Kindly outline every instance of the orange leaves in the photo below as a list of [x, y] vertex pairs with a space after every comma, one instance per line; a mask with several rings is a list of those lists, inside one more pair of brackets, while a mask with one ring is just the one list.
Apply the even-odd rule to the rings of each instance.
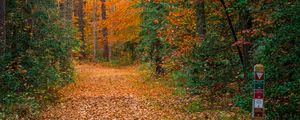
[[111, 33], [114, 33], [108, 37], [112, 38], [113, 42], [119, 40], [131, 40], [134, 38], [138, 37], [140, 20], [139, 13], [140, 9], [132, 6], [137, 3], [135, 2], [137, 1], [121, 0], [116, 1], [118, 2], [114, 2], [115, 4], [108, 7], [113, 8], [109, 11], [108, 16], [108, 18], [105, 24], [106, 25], [107, 25]]
[[[108, 36], [109, 40], [110, 41], [108, 42], [113, 44], [117, 42], [122, 42], [126, 40], [131, 40], [138, 37], [139, 32], [140, 28], [140, 8], [134, 7], [134, 5], [139, 1], [137, 0], [112, 0], [105, 2], [107, 14], [107, 19], [102, 21], [101, 16], [101, 8], [102, 2], [98, 0], [96, 3], [96, 15], [97, 19], [96, 23], [98, 27], [97, 32], [98, 30], [98, 34], [101, 34], [101, 28], [105, 26], [108, 28], [109, 32]], [[92, 28], [94, 28], [93, 16], [94, 12], [93, 13], [93, 8], [95, 5], [95, 1], [91, 0], [87, 1], [86, 1], [84, 9], [85, 17], [85, 24], [86, 22], [85, 32], [87, 40], [87, 43], [92, 45], [93, 43], [93, 37]], [[101, 35], [98, 40], [101, 41]]]
[[166, 39], [170, 44], [175, 46], [179, 46], [175, 53], [177, 55], [172, 57], [177, 57], [183, 55], [188, 52], [189, 52], [190, 48], [192, 48], [193, 43], [195, 43], [197, 39], [197, 38], [190, 32], [194, 30], [196, 24], [196, 18], [194, 9], [190, 8], [177, 8], [173, 10], [168, 14], [167, 20], [170, 21], [171, 25], [167, 26], [166, 31], [164, 31], [165, 35], [166, 35]]

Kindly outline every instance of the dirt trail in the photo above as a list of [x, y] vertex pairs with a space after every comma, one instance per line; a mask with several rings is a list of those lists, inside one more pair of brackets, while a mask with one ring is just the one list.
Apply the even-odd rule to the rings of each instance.
[[[80, 65], [76, 65], [77, 78], [76, 82], [65, 87], [59, 91], [62, 95], [61, 99], [56, 103], [44, 110], [38, 119], [45, 120], [117, 120], [169, 120], [177, 119], [186, 120], [212, 120], [235, 119], [245, 119], [245, 117], [230, 111], [209, 110], [207, 111], [196, 112], [190, 113], [183, 109], [183, 105], [189, 105], [193, 97], [189, 96], [176, 96], [172, 94], [175, 88], [169, 88], [158, 82], [152, 81], [146, 82], [142, 79], [146, 76], [147, 72], [143, 72], [137, 69], [137, 66], [119, 67], [121, 68], [108, 67], [98, 64], [85, 63]], [[193, 107], [199, 106], [197, 103]]]
[[[60, 91], [63, 95], [59, 102], [45, 110], [41, 115], [40, 119], [67, 119], [65, 120], [74, 119], [93, 119], [97, 120], [110, 119], [172, 119], [177, 115], [169, 109], [162, 109], [157, 107], [151, 103], [147, 96], [154, 96], [151, 98], [156, 98], [155, 96], [167, 96], [171, 94], [168, 89], [162, 88], [159, 86], [150, 86], [143, 83], [140, 78], [141, 74], [136, 70], [136, 66], [117, 68], [106, 67], [101, 65], [89, 64], [76, 65], [77, 78], [76, 82], [64, 88]], [[154, 101], [159, 101], [160, 97], [156, 97], [158, 98]], [[174, 115], [170, 115], [171, 112]]]

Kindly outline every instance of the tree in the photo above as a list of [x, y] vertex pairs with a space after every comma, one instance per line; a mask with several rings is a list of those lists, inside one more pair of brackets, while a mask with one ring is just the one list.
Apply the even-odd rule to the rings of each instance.
[[289, 1], [275, 0], [273, 6], [274, 11], [271, 11], [271, 14], [267, 14], [266, 20], [261, 22], [265, 24], [264, 25], [265, 36], [262, 31], [258, 39], [254, 42], [259, 46], [254, 49], [253, 53], [255, 63], [261, 63], [266, 66], [265, 71], [266, 76], [265, 80], [266, 84], [265, 89], [266, 100], [265, 105], [267, 109], [266, 113], [269, 119], [282, 119], [293, 120], [300, 119], [299, 111], [300, 102], [299, 104], [300, 96], [300, 56], [300, 43], [299, 39], [300, 31], [300, 25], [299, 23], [300, 19], [299, 15], [300, 9], [300, 0]]
[[5, 0], [0, 0], [0, 55], [2, 55], [4, 53], [6, 44], [6, 35], [5, 20], [5, 7], [6, 3], [5, 5]]
[[94, 44], [94, 60], [98, 59], [97, 58], [97, 50], [98, 46], [97, 41], [98, 41], [98, 37], [97, 32], [98, 34], [97, 20], [98, 20], [97, 17], [97, 8], [98, 10], [97, 0], [93, 0], [93, 30]]
[[[6, 42], [7, 46], [5, 52], [5, 57], [0, 56], [0, 101], [1, 107], [0, 114], [1, 112], [0, 119], [18, 119], [16, 118], [1, 118], [8, 116], [18, 116], [19, 120], [26, 115], [30, 116], [36, 114], [37, 106], [40, 106], [42, 102], [46, 101], [53, 98], [53, 90], [73, 80], [73, 73], [72, 60], [70, 52], [78, 43], [73, 36], [72, 28], [57, 14], [59, 10], [55, 0], [6, 0], [7, 7], [6, 10], [6, 20], [5, 29], [10, 34], [6, 34]], [[1, 13], [0, 19], [4, 18]], [[4, 8], [3, 6], [0, 6], [1, 10]], [[22, 108], [19, 106], [26, 106]]]
[[204, 0], [197, 0], [196, 6], [197, 18], [197, 26], [198, 34], [203, 38], [205, 38], [205, 31], [206, 33], [205, 26], [205, 9]]
[[[121, 48], [124, 43], [128, 41], [135, 41], [131, 43], [135, 43], [138, 41], [140, 28], [140, 8], [134, 6], [138, 3], [138, 0], [112, 0], [104, 2], [106, 10], [105, 16], [106, 20], [102, 20], [102, 0], [93, 1], [95, 0], [84, 1], [84, 19], [85, 25], [84, 23], [85, 45], [85, 53], [87, 58], [90, 57], [89, 59], [95, 59], [95, 53], [99, 59], [99, 55], [104, 56], [102, 52], [104, 51], [103, 47], [98, 46], [104, 46], [103, 33], [102, 27], [107, 29], [108, 49], [108, 56], [109, 60], [114, 59], [121, 60], [125, 62], [127, 58], [128, 54], [125, 55], [126, 52], [120, 50], [118, 51], [114, 50]], [[76, 11], [73, 23], [79, 28], [79, 22], [77, 13]], [[76, 2], [76, 6], [75, 10], [79, 9], [78, 4], [78, 0]], [[77, 35], [80, 40], [80, 30]], [[121, 57], [117, 57], [118, 54], [122, 54]], [[99, 53], [99, 48], [101, 48], [101, 53]], [[96, 29], [95, 27], [96, 24]]]
[[[109, 61], [111, 61], [112, 57], [112, 40], [110, 40], [109, 45]], [[111, 13], [112, 15], [114, 11], [115, 13], [116, 9], [116, 6], [115, 5], [111, 5]], [[114, 21], [110, 21], [112, 22], [110, 23], [112, 28], [116, 27], [115, 26], [115, 22]], [[114, 32], [115, 31], [110, 30], [113, 31], [109, 33], [112, 35], [115, 35]]]
[[[103, 26], [102, 30], [103, 38], [103, 56], [105, 60], [109, 60], [109, 54], [108, 39], [108, 30], [106, 26]], [[107, 18], [106, 13], [106, 7], [105, 3], [106, 5], [106, 0], [102, 0], [102, 6], [101, 8], [102, 12], [101, 16], [102, 14], [102, 19], [104, 22]]]
[[73, 9], [73, 1], [71, 0], [65, 0], [64, 3], [64, 14], [65, 20], [67, 20], [69, 25], [71, 26], [72, 24], [70, 23], [72, 23]]
[[141, 27], [142, 25], [141, 35], [141, 39], [139, 47], [141, 51], [145, 54], [145, 59], [153, 64], [157, 75], [160, 75], [164, 74], [163, 63], [163, 58], [166, 52], [167, 45], [166, 38], [164, 37], [162, 32], [165, 28], [167, 24], [167, 20], [166, 20], [168, 13], [169, 15], [168, 6], [169, 4], [165, 2], [160, 2], [151, 0], [149, 1], [144, 1], [143, 0], [142, 5], [144, 8], [141, 14], [142, 14], [142, 20]]
[[[235, 29], [234, 28], [234, 24], [233, 26], [232, 19], [230, 17], [226, 4], [224, 0], [220, 0], [221, 3], [224, 9], [226, 17], [229, 27], [231, 31], [231, 34], [234, 39], [235, 43], [239, 42], [239, 40]], [[245, 58], [246, 58], [245, 55], [247, 51], [245, 50], [247, 49], [244, 49], [244, 54], [242, 51], [240, 46], [238, 45], [236, 45], [236, 46], [238, 53], [240, 61], [240, 63], [242, 66], [242, 67], [244, 74], [244, 80], [247, 80], [247, 67], [245, 61], [244, 57]], [[247, 47], [243, 47], [245, 48]]]
[[86, 57], [85, 50], [86, 49], [85, 46], [86, 42], [85, 44], [85, 40], [84, 25], [84, 15], [83, 4], [84, 4], [83, 0], [78, 0], [78, 7], [77, 11], [78, 17], [78, 24], [80, 35], [80, 40], [82, 41], [81, 48], [81, 59], [85, 58]]

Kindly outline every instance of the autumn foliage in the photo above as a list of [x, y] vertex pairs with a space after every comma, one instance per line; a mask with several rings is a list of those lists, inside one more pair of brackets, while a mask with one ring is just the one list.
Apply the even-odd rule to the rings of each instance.
[[[189, 111], [183, 114], [192, 114], [205, 111], [225, 111], [229, 113], [240, 113], [246, 116], [251, 114], [253, 79], [253, 65], [262, 63], [265, 67], [265, 99], [264, 103], [266, 119], [300, 119], [299, 113], [300, 57], [299, 39], [300, 29], [299, 21], [300, 5], [299, 0], [258, 0], [254, 1], [248, 0], [24, 0], [1, 0], [0, 6], [0, 119], [15, 119], [26, 118], [31, 119], [38, 114], [37, 110], [42, 110], [43, 106], [58, 99], [58, 90], [65, 85], [75, 80], [73, 64], [79, 61], [108, 64], [114, 66], [137, 64], [144, 67], [148, 72], [144, 77], [152, 80], [151, 83], [164, 83], [174, 90], [174, 96], [184, 100], [191, 100], [186, 102], [187, 108], [182, 111]], [[97, 66], [87, 66], [97, 70]], [[110, 90], [110, 85], [104, 87]], [[232, 119], [245, 119], [241, 117]], [[89, 82], [94, 82], [92, 77]], [[97, 75], [102, 74], [94, 71]]]

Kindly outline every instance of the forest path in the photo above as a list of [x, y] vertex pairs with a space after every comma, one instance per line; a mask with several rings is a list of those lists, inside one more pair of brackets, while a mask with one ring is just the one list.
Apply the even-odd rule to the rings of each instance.
[[76, 82], [67, 86], [60, 91], [63, 97], [55, 104], [46, 109], [40, 116], [40, 119], [64, 119], [68, 120], [77, 119], [93, 119], [97, 120], [108, 119], [166, 119], [188, 118], [183, 114], [175, 110], [165, 101], [171, 99], [172, 94], [172, 90], [158, 84], [149, 85], [141, 80], [143, 73], [139, 72], [138, 67], [134, 66], [121, 67], [117, 68], [104, 66], [99, 64], [85, 63], [76, 66], [77, 78]]

